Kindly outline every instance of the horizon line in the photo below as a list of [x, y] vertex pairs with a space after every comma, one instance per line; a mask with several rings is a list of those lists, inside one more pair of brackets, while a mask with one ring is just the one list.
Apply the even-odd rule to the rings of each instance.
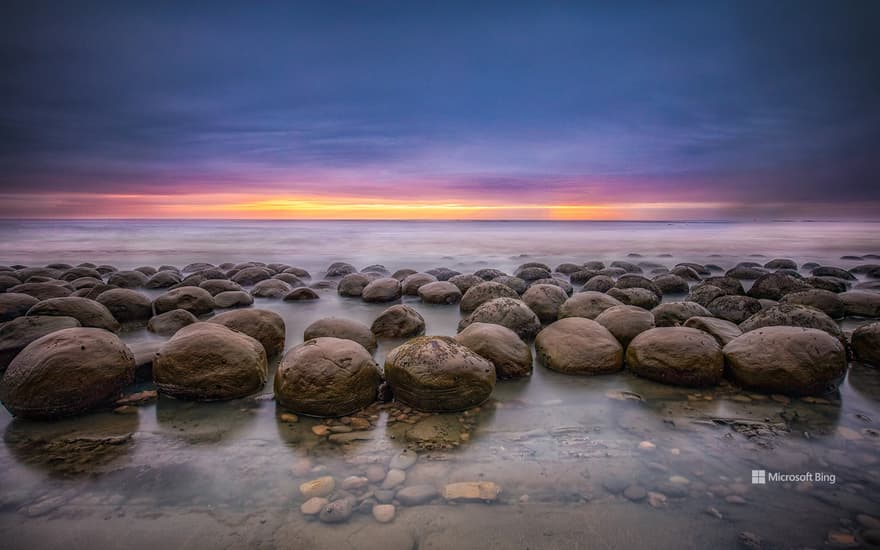
[[880, 218], [874, 219], [809, 218], [771, 219], [660, 219], [558, 219], [523, 218], [498, 219], [490, 218], [438, 218], [434, 219], [416, 218], [389, 218], [385, 219], [369, 218], [238, 218], [204, 217], [200, 218], [172, 217], [6, 217], [0, 216], [0, 221], [72, 221], [89, 222], [112, 221], [166, 221], [170, 222], [193, 221], [249, 221], [272, 222], [414, 222], [424, 223], [443, 222], [491, 222], [510, 223], [514, 222], [575, 223], [587, 222], [594, 223], [880, 223]]

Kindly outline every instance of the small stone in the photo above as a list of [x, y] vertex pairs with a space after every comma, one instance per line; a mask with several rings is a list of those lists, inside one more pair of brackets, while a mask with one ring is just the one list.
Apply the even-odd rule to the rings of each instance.
[[655, 508], [660, 508], [665, 507], [667, 502], [667, 498], [664, 494], [656, 492], [648, 492], [648, 501], [651, 506]]
[[406, 473], [404, 470], [396, 469], [392, 469], [388, 471], [388, 472], [381, 486], [384, 489], [391, 489], [403, 484], [406, 478]]
[[645, 488], [639, 485], [631, 485], [625, 489], [623, 493], [626, 498], [632, 501], [640, 501], [647, 497], [647, 492]]
[[386, 475], [385, 469], [380, 465], [376, 464], [372, 464], [366, 468], [365, 475], [369, 482], [374, 483], [378, 483], [384, 480]]
[[747, 504], [747, 501], [742, 497], [738, 495], [729, 495], [725, 497], [725, 501], [730, 504], [743, 505]]
[[380, 523], [389, 523], [395, 519], [396, 509], [392, 504], [377, 504], [373, 506], [372, 511], [373, 517]]
[[639, 443], [638, 447], [640, 450], [647, 451], [652, 451], [656, 449], [656, 445], [653, 443], [649, 441], [643, 441]]
[[329, 427], [325, 425], [316, 425], [311, 428], [311, 430], [314, 434], [320, 437], [324, 437], [331, 433]]
[[415, 464], [418, 458], [417, 453], [408, 449], [405, 449], [392, 458], [388, 466], [392, 469], [406, 470]]
[[524, 494], [519, 497], [518, 501], [522, 504], [529, 502], [529, 498], [530, 499], [528, 494]]
[[830, 545], [841, 547], [848, 547], [855, 546], [858, 544], [853, 534], [837, 531], [833, 531], [829, 532], [827, 540]]
[[158, 395], [156, 390], [146, 390], [144, 391], [127, 395], [117, 401], [117, 405], [142, 405], [151, 402], [156, 399]]
[[366, 477], [356, 476], [350, 476], [343, 479], [341, 484], [341, 488], [347, 491], [358, 490], [366, 487], [369, 481]]
[[687, 485], [691, 482], [686, 478], [682, 476], [678, 475], [674, 475], [669, 478], [670, 483], [683, 485]]
[[378, 489], [374, 491], [374, 496], [378, 502], [387, 504], [392, 502], [395, 498], [395, 492], [393, 489], [391, 490]]
[[426, 484], [405, 487], [399, 490], [396, 495], [397, 500], [402, 504], [408, 506], [414, 506], [424, 504], [437, 497], [439, 493], [434, 486]]
[[304, 457], [297, 460], [292, 467], [292, 471], [294, 475], [299, 476], [304, 476], [308, 474], [311, 470], [314, 465], [309, 458]]
[[709, 515], [714, 517], [720, 520], [723, 519], [723, 515], [715, 508], [714, 507], [710, 507], [706, 509], [706, 513]]
[[475, 482], [462, 482], [447, 484], [443, 490], [443, 496], [447, 501], [468, 500], [481, 500], [489, 502], [496, 500], [502, 489], [499, 485], [491, 481]]
[[347, 425], [341, 424], [343, 425], [335, 425], [329, 427], [330, 432], [335, 434], [344, 433], [349, 433], [353, 431], [351, 427]]
[[324, 507], [329, 502], [328, 499], [321, 497], [313, 497], [310, 498], [300, 506], [301, 513], [305, 515], [318, 515]]
[[354, 430], [367, 430], [371, 427], [370, 423], [367, 419], [356, 417], [352, 417], [349, 424]]
[[760, 550], [764, 548], [763, 539], [754, 533], [748, 532], [742, 532], [738, 534], [738, 541], [740, 546], [748, 550]]
[[748, 403], [752, 401], [752, 399], [747, 396], [739, 394], [732, 397], [731, 400], [738, 402]]
[[299, 488], [301, 493], [307, 498], [318, 497], [326, 497], [330, 495], [335, 488], [335, 481], [333, 477], [329, 476], [324, 476], [301, 484]]
[[321, 511], [319, 515], [320, 520], [327, 523], [338, 523], [346, 521], [352, 515], [354, 502], [352, 498], [343, 498], [326, 504]]
[[299, 419], [297, 415], [290, 413], [284, 413], [279, 416], [281, 421], [288, 423], [297, 423]]
[[672, 455], [679, 456], [681, 453], [680, 449], [676, 448], [673, 448], [669, 450]]
[[112, 412], [119, 414], [137, 414], [138, 410], [136, 407], [128, 405], [124, 405], [115, 408]]

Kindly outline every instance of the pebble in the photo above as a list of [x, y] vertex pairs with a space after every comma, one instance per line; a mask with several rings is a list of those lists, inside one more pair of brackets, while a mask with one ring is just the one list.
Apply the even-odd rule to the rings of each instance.
[[648, 501], [651, 506], [655, 508], [660, 508], [666, 506], [667, 498], [664, 494], [655, 492], [648, 492]]
[[674, 475], [669, 478], [669, 481], [674, 484], [679, 484], [686, 485], [690, 483], [690, 481], [685, 477], [678, 475]]
[[629, 481], [623, 478], [609, 478], [602, 482], [603, 487], [611, 494], [619, 494], [625, 490], [629, 485]]
[[363, 418], [353, 417], [350, 421], [349, 425], [355, 430], [368, 430], [371, 426], [369, 421]]
[[632, 501], [638, 501], [642, 500], [647, 496], [647, 492], [645, 488], [639, 485], [631, 485], [625, 489], [623, 493], [626, 498]]
[[375, 504], [372, 509], [372, 516], [380, 523], [389, 523], [395, 519], [396, 509], [392, 504]]
[[297, 415], [290, 413], [284, 413], [280, 415], [280, 420], [284, 422], [291, 423], [297, 423], [299, 419]]
[[374, 483], [378, 483], [384, 480], [386, 475], [386, 472], [383, 466], [376, 464], [374, 464], [367, 467], [365, 475], [369, 482]]
[[434, 486], [426, 484], [422, 484], [402, 488], [397, 492], [396, 497], [401, 504], [408, 506], [414, 506], [426, 503], [439, 495], [438, 491]]
[[673, 448], [669, 450], [672, 455], [679, 456], [681, 453], [680, 449], [676, 448]]
[[147, 390], [127, 395], [115, 402], [119, 405], [139, 405], [147, 403], [157, 399], [158, 395], [157, 390]]
[[348, 491], [361, 489], [367, 486], [369, 481], [366, 477], [356, 476], [349, 476], [344, 479], [341, 483], [341, 488]]
[[353, 514], [353, 499], [349, 498], [341, 498], [325, 505], [322, 509], [319, 515], [320, 520], [327, 523], [338, 523], [346, 521]]
[[413, 466], [417, 462], [418, 458], [417, 453], [408, 449], [404, 449], [392, 458], [389, 464], [390, 469], [394, 469], [405, 470]]
[[374, 496], [378, 502], [383, 503], [390, 503], [394, 500], [395, 496], [395, 492], [393, 489], [391, 490], [378, 489], [374, 491]]
[[406, 473], [404, 470], [396, 469], [392, 469], [388, 471], [388, 472], [381, 486], [384, 489], [391, 489], [396, 487], [402, 484], [406, 479]]
[[738, 495], [730, 495], [724, 498], [726, 502], [731, 504], [744, 505], [748, 502], [742, 497]]
[[301, 513], [305, 515], [316, 515], [320, 513], [324, 506], [328, 504], [328, 499], [321, 497], [311, 497], [300, 506]]
[[495, 501], [503, 489], [497, 484], [491, 481], [471, 482], [462, 482], [447, 484], [443, 490], [443, 496], [447, 501], [468, 500], [480, 500], [488, 502]]
[[307, 498], [316, 497], [326, 497], [330, 495], [335, 488], [335, 481], [333, 477], [329, 476], [324, 476], [301, 484], [299, 488], [301, 493]]
[[709, 507], [706, 509], [706, 513], [720, 520], [723, 519], [723, 515], [715, 508], [713, 507]]
[[327, 436], [330, 432], [330, 428], [325, 425], [316, 425], [311, 428], [311, 430], [314, 434], [320, 437]]
[[115, 408], [112, 412], [119, 414], [137, 414], [138, 410], [136, 407], [128, 405], [124, 405]]
[[303, 457], [297, 460], [292, 467], [292, 472], [297, 476], [305, 476], [310, 472], [313, 467], [312, 461], [308, 458]]
[[649, 441], [643, 441], [639, 443], [638, 447], [640, 450], [649, 451], [656, 449], [656, 445], [653, 443]]
[[747, 403], [749, 403], [753, 400], [749, 397], [744, 395], [736, 395], [731, 398], [733, 401]]
[[833, 531], [829, 532], [827, 540], [830, 545], [841, 547], [848, 547], [855, 546], [858, 544], [853, 534], [837, 531]]
[[331, 426], [329, 427], [329, 431], [333, 433], [349, 433], [353, 431], [351, 427], [346, 425], [337, 425], [335, 426]]

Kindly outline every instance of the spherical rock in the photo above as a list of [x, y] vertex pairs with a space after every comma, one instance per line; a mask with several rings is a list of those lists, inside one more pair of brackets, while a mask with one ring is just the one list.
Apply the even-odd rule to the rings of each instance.
[[856, 278], [851, 272], [841, 268], [829, 266], [821, 266], [812, 270], [811, 273], [814, 276], [827, 276], [855, 282]]
[[596, 317], [595, 321], [609, 330], [624, 348], [639, 334], [655, 327], [654, 317], [651, 312], [637, 306], [621, 305], [606, 309]]
[[296, 301], [308, 301], [320, 299], [320, 296], [313, 289], [305, 287], [300, 287], [294, 289], [284, 296], [283, 300], [287, 302]]
[[426, 273], [415, 273], [406, 277], [402, 282], [402, 291], [404, 295], [413, 296], [417, 296], [420, 287], [427, 284], [438, 281], [436, 276]]
[[258, 282], [253, 287], [250, 292], [251, 295], [256, 298], [263, 298], [278, 299], [282, 298], [289, 293], [293, 289], [290, 285], [283, 281], [278, 279], [267, 279]]
[[69, 328], [79, 327], [80, 323], [75, 318], [56, 316], [27, 316], [14, 319], [5, 323], [0, 324], [0, 378], [12, 360], [30, 343], [50, 333]]
[[533, 282], [529, 286], [533, 286], [542, 284], [546, 284], [556, 286], [563, 290], [569, 297], [573, 292], [573, 287], [569, 282], [559, 278], [552, 277], [547, 279], [540, 279]]
[[371, 353], [375, 352], [377, 345], [376, 337], [369, 327], [359, 321], [343, 318], [330, 317], [320, 319], [313, 322], [305, 329], [303, 338], [307, 341], [316, 338], [329, 337], [336, 339], [342, 339], [354, 341]]
[[[573, 284], [579, 284], [583, 285], [593, 278], [597, 276], [597, 271], [582, 268], [580, 270], [570, 274], [569, 277], [569, 281]], [[613, 287], [614, 283], [612, 278], [609, 288]]]
[[144, 285], [144, 288], [153, 289], [169, 288], [182, 282], [182, 278], [177, 273], [169, 271], [161, 271], [152, 275]]
[[0, 400], [15, 417], [46, 419], [78, 414], [112, 402], [119, 398], [124, 387], [134, 381], [135, 360], [131, 352], [115, 334], [96, 328], [66, 328], [43, 336], [27, 345], [10, 363], [0, 383]]
[[282, 281], [287, 284], [292, 288], [297, 288], [306, 286], [306, 282], [298, 277], [292, 274], [288, 273], [280, 273], [273, 275], [272, 279]]
[[615, 284], [615, 288], [621, 289], [638, 288], [646, 289], [658, 296], [662, 295], [662, 293], [658, 286], [650, 280], [643, 276], [635, 274], [627, 274], [620, 277]]
[[485, 281], [490, 281], [498, 277], [506, 276], [507, 274], [500, 270], [492, 268], [483, 268], [475, 271], [474, 275], [481, 278]]
[[223, 325], [229, 328], [243, 333], [259, 341], [264, 347], [267, 357], [271, 358], [283, 352], [285, 341], [285, 324], [283, 318], [277, 313], [261, 309], [241, 309], [222, 313], [211, 318], [209, 322]]
[[708, 307], [709, 311], [716, 317], [736, 323], [740, 323], [748, 318], [752, 315], [762, 310], [762, 304], [756, 299], [748, 296], [732, 295], [718, 297], [710, 303]]
[[742, 280], [754, 280], [768, 273], [766, 269], [749, 265], [739, 265], [725, 272], [725, 276]]
[[215, 297], [223, 292], [243, 291], [242, 287], [238, 284], [232, 281], [224, 279], [209, 279], [200, 283], [199, 287], [205, 290]]
[[197, 322], [182, 328], [167, 342], [163, 344], [153, 361], [153, 373], [155, 385], [160, 392], [176, 398], [206, 401], [239, 398], [250, 394], [262, 388], [267, 378], [267, 357], [263, 345], [252, 337], [229, 328], [219, 323]]
[[333, 262], [327, 269], [326, 273], [326, 277], [342, 277], [349, 274], [357, 272], [357, 269], [352, 265], [348, 263], [344, 262]]
[[467, 290], [462, 297], [460, 304], [460, 310], [464, 313], [468, 313], [474, 311], [481, 305], [493, 299], [504, 297], [518, 299], [520, 294], [508, 286], [494, 281], [488, 281], [476, 285]]
[[352, 497], [344, 497], [330, 502], [324, 506], [319, 515], [319, 519], [323, 522], [328, 523], [340, 523], [348, 520], [353, 515], [355, 499]]
[[722, 347], [743, 333], [736, 323], [712, 317], [695, 316], [689, 318], [684, 322], [683, 326], [696, 329], [701, 330], [711, 335], [718, 343]]
[[721, 380], [724, 369], [724, 359], [720, 346], [712, 336], [702, 331], [686, 327], [663, 327], [649, 330], [638, 335], [627, 348], [626, 361], [628, 368], [637, 375], [660, 382], [689, 387], [699, 387], [717, 384]]
[[736, 382], [746, 387], [764, 392], [797, 395], [811, 395], [823, 393], [844, 374], [847, 365], [846, 352], [840, 341], [827, 333], [817, 329], [786, 326], [770, 326], [747, 332], [732, 341], [724, 347], [724, 354], [731, 374]]
[[419, 410], [434, 412], [452, 412], [466, 409], [479, 405], [489, 397], [495, 385], [496, 375], [493, 364], [450, 337], [417, 337], [392, 350], [387, 356], [385, 364], [385, 375], [396, 399]]
[[413, 269], [408, 268], [404, 268], [396, 271], [390, 276], [402, 282], [407, 276], [417, 273], [417, 271]]
[[462, 293], [456, 285], [447, 281], [437, 281], [425, 284], [419, 287], [418, 292], [419, 296], [423, 303], [448, 305], [458, 303], [462, 297]]
[[63, 297], [44, 300], [31, 307], [27, 315], [54, 316], [72, 317], [78, 320], [83, 327], [99, 328], [113, 332], [117, 332], [120, 328], [120, 324], [105, 306], [93, 300], [77, 297]]
[[540, 279], [549, 278], [551, 275], [549, 267], [543, 264], [534, 262], [530, 263], [524, 264], [515, 270], [514, 275], [515, 276], [527, 282], [531, 282]]
[[149, 320], [152, 315], [152, 303], [146, 296], [136, 291], [129, 289], [112, 289], [102, 293], [97, 297], [96, 301], [106, 307], [119, 323], [142, 322]]
[[458, 328], [459, 332], [471, 324], [477, 322], [499, 324], [512, 330], [523, 340], [533, 339], [541, 329], [540, 321], [534, 312], [523, 302], [517, 299], [509, 298], [497, 298], [484, 303], [459, 323]]
[[[858, 327], [852, 334], [852, 342], [853, 354], [857, 360], [874, 366], [880, 366], [880, 322], [875, 322]], [[0, 327], [0, 334], [4, 330]]]
[[592, 292], [606, 293], [614, 287], [615, 282], [613, 278], [607, 275], [596, 275], [588, 280], [584, 285], [581, 292], [593, 291]]
[[797, 278], [787, 274], [781, 273], [772, 273], [761, 276], [757, 279], [749, 290], [747, 294], [753, 298], [779, 300], [784, 296], [789, 293], [807, 290], [811, 288], [809, 284]]
[[813, 307], [820, 310], [833, 319], [842, 319], [845, 315], [845, 307], [843, 302], [839, 296], [835, 293], [827, 290], [813, 289], [804, 291], [794, 292], [787, 294], [782, 298], [781, 303], [796, 304]]
[[504, 285], [516, 292], [518, 297], [528, 289], [528, 282], [518, 277], [504, 275], [496, 278], [491, 281]]
[[678, 275], [670, 273], [666, 273], [658, 276], [653, 279], [653, 282], [663, 295], [674, 294], [687, 294], [689, 291], [689, 284], [684, 278]]
[[838, 295], [844, 305], [846, 316], [874, 318], [880, 317], [880, 293], [866, 290], [854, 290], [841, 293]]
[[720, 297], [730, 295], [732, 294], [716, 286], [710, 284], [700, 283], [692, 288], [685, 301], [691, 303], [695, 303], [705, 308], [707, 308], [711, 302]]
[[764, 327], [775, 326], [789, 326], [818, 329], [825, 331], [839, 340], [845, 342], [843, 334], [837, 323], [821, 311], [811, 307], [793, 304], [780, 304], [765, 309], [753, 315], [740, 324], [740, 329], [745, 333]]
[[30, 308], [40, 301], [36, 298], [27, 294], [11, 293], [0, 293], [0, 322], [5, 322], [26, 315]]
[[473, 274], [463, 274], [452, 277], [448, 281], [456, 286], [463, 295], [468, 290], [472, 287], [484, 282], [483, 279]]
[[5, 272], [0, 272], [0, 293], [5, 293], [8, 289], [21, 284], [20, 280], [14, 277], [5, 274]]
[[72, 292], [72, 288], [68, 283], [58, 284], [50, 282], [29, 282], [9, 288], [6, 292], [10, 293], [23, 294], [29, 295], [39, 300], [46, 300], [50, 299], [70, 296]]
[[272, 274], [269, 270], [263, 267], [251, 266], [240, 270], [230, 277], [232, 281], [242, 286], [251, 286], [263, 281], [271, 278]]
[[374, 303], [395, 301], [401, 297], [401, 285], [399, 281], [389, 277], [377, 279], [371, 282], [363, 289], [361, 297], [364, 301]]
[[177, 309], [152, 317], [147, 324], [147, 330], [161, 336], [170, 336], [174, 334], [182, 328], [197, 322], [199, 320], [191, 313], [182, 309]]
[[764, 264], [764, 267], [768, 269], [778, 270], [779, 269], [788, 269], [797, 270], [797, 263], [790, 259], [784, 259], [780, 258], [771, 260]]
[[390, 307], [383, 311], [372, 323], [370, 330], [376, 337], [383, 338], [400, 338], [416, 336], [423, 334], [426, 326], [424, 318], [414, 309], [410, 306], [399, 304]]
[[207, 291], [198, 287], [183, 287], [171, 290], [159, 296], [154, 300], [153, 305], [156, 314], [160, 314], [177, 309], [183, 309], [192, 313], [197, 316], [206, 314], [212, 312], [215, 306], [213, 298]]
[[[830, 277], [808, 277], [803, 280], [813, 288], [829, 291], [835, 293], [841, 293], [846, 291], [849, 287], [849, 282]], [[856, 284], [856, 288], [860, 287]]]
[[669, 302], [661, 304], [651, 310], [657, 327], [669, 327], [680, 326], [688, 319], [695, 316], [712, 317], [711, 312], [704, 307], [697, 303], [688, 301], [681, 302]]
[[107, 281], [107, 284], [122, 288], [134, 289], [144, 287], [149, 278], [144, 274], [138, 271], [118, 271], [111, 274]]
[[624, 305], [622, 302], [613, 297], [603, 293], [594, 291], [582, 291], [569, 298], [560, 306], [559, 313], [559, 318], [576, 317], [581, 317], [589, 319], [594, 319], [601, 313], [607, 309], [615, 306]]
[[562, 305], [568, 298], [566, 292], [557, 286], [545, 284], [532, 284], [522, 296], [522, 301], [534, 312], [542, 323], [548, 323], [557, 320], [559, 314], [559, 310]]
[[373, 279], [367, 275], [362, 273], [350, 273], [350, 274], [343, 276], [337, 287], [337, 291], [339, 295], [349, 297], [361, 297], [363, 290]]
[[372, 508], [372, 514], [378, 523], [389, 523], [393, 521], [396, 513], [396, 508], [390, 504], [375, 504]]
[[660, 296], [649, 290], [637, 287], [635, 288], [627, 288], [623, 289], [617, 288], [608, 289], [607, 295], [616, 299], [626, 305], [633, 305], [647, 309], [651, 309], [660, 304], [661, 300]]
[[214, 295], [214, 303], [217, 308], [224, 309], [239, 307], [246, 307], [252, 305], [254, 302], [254, 298], [248, 293], [242, 290], [235, 290], [233, 291], [224, 291]]
[[425, 272], [436, 277], [438, 281], [447, 281], [453, 277], [461, 274], [460, 272], [444, 267], [439, 268], [431, 269]]
[[530, 347], [520, 339], [516, 333], [501, 325], [486, 323], [473, 323], [456, 335], [456, 341], [489, 361], [494, 365], [498, 379], [518, 378], [531, 375], [533, 360]]
[[535, 339], [535, 347], [538, 360], [549, 369], [568, 374], [580, 374], [591, 375], [617, 372], [623, 368], [623, 347], [610, 331], [594, 320], [579, 317], [563, 318], [553, 323], [542, 330]]
[[296, 413], [322, 417], [336, 417], [348, 415], [375, 402], [381, 378], [379, 368], [365, 348], [352, 340], [328, 337], [310, 339], [288, 351], [279, 365], [274, 384], [275, 397], [279, 405]]

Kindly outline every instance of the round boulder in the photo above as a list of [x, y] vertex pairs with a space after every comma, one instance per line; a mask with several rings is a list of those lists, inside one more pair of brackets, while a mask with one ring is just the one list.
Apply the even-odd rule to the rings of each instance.
[[722, 378], [724, 370], [724, 359], [721, 347], [712, 336], [705, 332], [693, 328], [683, 327], [663, 327], [649, 330], [638, 335], [628, 346], [626, 354], [626, 364], [632, 372], [647, 379], [679, 386], [698, 387], [717, 384]]
[[709, 311], [716, 317], [735, 323], [741, 323], [752, 315], [762, 310], [762, 304], [756, 299], [748, 296], [734, 295], [728, 295], [717, 298], [710, 303], [708, 307]]
[[847, 316], [858, 317], [875, 318], [880, 317], [880, 293], [867, 290], [853, 290], [838, 294], [844, 305], [844, 309]]
[[363, 289], [361, 297], [365, 302], [375, 303], [388, 302], [398, 300], [401, 296], [401, 283], [396, 279], [387, 277], [377, 279], [371, 282]]
[[780, 300], [784, 296], [789, 293], [808, 290], [812, 287], [809, 284], [793, 276], [782, 273], [771, 273], [760, 276], [748, 291], [748, 295], [755, 298], [762, 299]]
[[795, 395], [811, 395], [824, 393], [844, 374], [847, 364], [846, 352], [840, 341], [822, 330], [788, 326], [771, 326], [748, 332], [728, 343], [724, 348], [724, 355], [731, 374], [735, 381], [745, 387], [770, 393], [779, 393]]
[[481, 404], [490, 396], [495, 384], [496, 374], [492, 363], [451, 338], [435, 336], [414, 338], [389, 352], [385, 364], [385, 376], [396, 399], [416, 409], [431, 412], [452, 412], [467, 409]]
[[540, 321], [534, 312], [523, 302], [517, 299], [509, 298], [497, 298], [484, 303], [459, 323], [458, 328], [459, 332], [471, 324], [477, 322], [499, 324], [512, 330], [523, 340], [533, 339], [541, 329]]
[[46, 300], [54, 298], [67, 297], [71, 295], [72, 291], [72, 287], [67, 283], [61, 283], [60, 281], [56, 283], [50, 282], [30, 282], [12, 287], [7, 290], [8, 293], [24, 294], [29, 295], [39, 300]]
[[40, 301], [36, 298], [27, 294], [11, 293], [0, 293], [0, 322], [5, 322], [26, 315], [30, 308]]
[[577, 374], [592, 375], [616, 372], [623, 368], [623, 348], [613, 334], [603, 326], [594, 320], [578, 317], [571, 317], [558, 320], [545, 328], [537, 335], [535, 342], [536, 353], [540, 362], [549, 369], [568, 374]]
[[676, 294], [687, 294], [689, 291], [689, 283], [682, 277], [672, 273], [666, 273], [658, 276], [653, 279], [653, 282], [663, 295]]
[[300, 287], [294, 289], [284, 296], [283, 300], [288, 302], [293, 301], [311, 301], [320, 299], [320, 295], [312, 289], [307, 287]]
[[701, 305], [695, 302], [684, 301], [682, 302], [670, 302], [661, 304], [651, 310], [657, 327], [669, 327], [680, 326], [688, 319], [696, 316], [711, 317], [712, 313]]
[[288, 351], [280, 362], [274, 381], [274, 394], [279, 405], [296, 413], [321, 417], [336, 417], [348, 415], [369, 405], [376, 400], [381, 378], [378, 366], [364, 347], [352, 340], [329, 337], [310, 339]]
[[161, 336], [170, 336], [174, 334], [183, 327], [196, 323], [198, 320], [191, 312], [181, 309], [177, 309], [152, 317], [147, 324], [147, 330]]
[[372, 323], [370, 329], [375, 336], [381, 338], [401, 338], [421, 335], [425, 332], [426, 324], [424, 318], [413, 308], [407, 305], [398, 304], [390, 307], [383, 311]]
[[330, 317], [317, 320], [311, 324], [305, 329], [303, 339], [308, 340], [319, 338], [329, 338], [333, 340], [341, 339], [354, 341], [367, 350], [371, 355], [377, 348], [377, 342], [374, 334], [369, 327], [358, 321], [342, 318]]
[[121, 394], [124, 387], [134, 381], [135, 361], [131, 352], [117, 336], [105, 330], [94, 328], [67, 328], [50, 333], [30, 343], [13, 359], [0, 382], [0, 400], [15, 417], [46, 419], [74, 415], [114, 402]]
[[464, 313], [469, 313], [477, 309], [480, 305], [493, 299], [502, 297], [518, 299], [520, 295], [514, 290], [508, 286], [494, 281], [488, 281], [476, 285], [468, 289], [464, 294], [460, 303], [460, 310]]
[[697, 316], [688, 318], [684, 323], [683, 326], [696, 329], [701, 330], [711, 335], [722, 347], [743, 333], [735, 323], [721, 319], [710, 317]]
[[247, 267], [236, 272], [231, 278], [232, 281], [242, 286], [251, 286], [256, 284], [261, 281], [266, 280], [271, 278], [272, 274], [268, 269], [261, 267], [254, 266], [250, 267]]
[[153, 305], [156, 314], [160, 314], [177, 309], [183, 309], [197, 316], [206, 314], [212, 312], [215, 306], [213, 298], [206, 290], [198, 287], [182, 287], [167, 292], [159, 296], [154, 300]]
[[826, 290], [817, 289], [788, 293], [781, 299], [781, 303], [796, 304], [813, 307], [820, 310], [833, 319], [842, 319], [845, 315], [845, 307], [843, 302], [837, 293]]
[[601, 292], [593, 291], [582, 291], [567, 299], [559, 308], [559, 318], [577, 317], [581, 317], [589, 319], [595, 319], [601, 313], [607, 309], [615, 306], [624, 305], [622, 302], [613, 297]]
[[235, 282], [224, 279], [209, 279], [200, 283], [199, 287], [209, 292], [214, 297], [223, 292], [241, 291], [243, 290], [241, 286]]
[[449, 305], [458, 303], [461, 299], [462, 293], [456, 285], [447, 281], [438, 281], [421, 285], [418, 290], [418, 294], [422, 302], [430, 304], [436, 304]]
[[351, 273], [344, 276], [339, 282], [337, 289], [339, 295], [347, 297], [361, 297], [363, 290], [374, 278], [362, 273]]
[[843, 334], [836, 322], [819, 310], [811, 307], [794, 304], [780, 304], [766, 308], [750, 317], [739, 325], [744, 334], [763, 327], [776, 326], [790, 326], [823, 330], [843, 342], [845, 341]]
[[595, 321], [610, 331], [624, 348], [639, 334], [655, 327], [654, 317], [651, 312], [637, 306], [621, 305], [606, 309], [596, 317]]
[[43, 316], [55, 316], [72, 317], [78, 320], [83, 327], [99, 328], [113, 332], [120, 330], [120, 324], [105, 306], [93, 300], [77, 297], [63, 297], [44, 300], [34, 305], [28, 312], [28, 316], [38, 315]]
[[[880, 322], [875, 322], [858, 327], [852, 334], [852, 347], [855, 358], [859, 361], [875, 366], [880, 366]], [[0, 327], [0, 334], [4, 330]]]
[[522, 300], [538, 317], [542, 323], [549, 323], [558, 319], [560, 306], [567, 301], [568, 296], [564, 290], [556, 285], [546, 284], [532, 284], [522, 296]]
[[221, 324], [229, 328], [243, 333], [259, 341], [264, 347], [267, 357], [271, 358], [283, 352], [285, 341], [285, 324], [283, 318], [277, 313], [262, 309], [241, 309], [222, 313], [211, 318], [208, 322]]
[[485, 323], [473, 323], [455, 336], [456, 341], [489, 361], [495, 366], [497, 379], [508, 379], [529, 376], [532, 371], [533, 360], [530, 347], [519, 338], [516, 333], [501, 325]]
[[96, 301], [106, 307], [119, 323], [142, 322], [149, 320], [152, 315], [152, 303], [146, 296], [136, 291], [129, 289], [111, 289], [100, 294], [96, 299]]
[[421, 286], [438, 281], [436, 276], [426, 273], [415, 273], [406, 277], [402, 282], [402, 291], [404, 295], [411, 296], [416, 296]]
[[198, 322], [182, 328], [167, 342], [163, 344], [153, 361], [153, 374], [156, 387], [160, 392], [176, 398], [207, 401], [244, 397], [262, 388], [267, 378], [267, 359], [265, 349], [261, 343], [248, 335], [231, 329], [219, 323]]
[[612, 297], [618, 300], [625, 305], [633, 305], [647, 309], [651, 309], [660, 304], [661, 300], [660, 296], [649, 290], [640, 287], [626, 288], [622, 289], [616, 287], [608, 290], [607, 294]]
[[254, 298], [248, 293], [242, 290], [234, 290], [230, 291], [223, 291], [213, 296], [216, 308], [225, 309], [239, 307], [246, 307], [252, 305], [254, 302]]
[[148, 282], [148, 276], [138, 271], [118, 271], [113, 273], [112, 273], [108, 279], [107, 284], [122, 288], [134, 289], [143, 287]]
[[249, 293], [256, 298], [263, 298], [278, 299], [282, 298], [289, 293], [292, 289], [290, 285], [282, 280], [276, 279], [266, 279], [255, 284]]
[[28, 316], [17, 318], [8, 322], [0, 324], [0, 377], [14, 358], [30, 343], [50, 333], [69, 328], [73, 328], [81, 326], [78, 320], [70, 317], [48, 316]]

